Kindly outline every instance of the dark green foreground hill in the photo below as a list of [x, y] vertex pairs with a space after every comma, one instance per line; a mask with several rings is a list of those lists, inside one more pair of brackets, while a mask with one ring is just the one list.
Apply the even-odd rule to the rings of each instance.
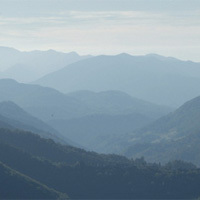
[[67, 198], [67, 195], [65, 195], [54, 190], [49, 188], [46, 186], [28, 177], [12, 169], [4, 164], [0, 162], [0, 199], [56, 199]]
[[[41, 183], [39, 188], [43, 188], [41, 184], [53, 189], [62, 193], [68, 194], [70, 198], [75, 199], [194, 199], [200, 197], [200, 192], [199, 188], [200, 182], [200, 169], [195, 168], [193, 165], [181, 163], [181, 168], [177, 167], [177, 163], [171, 163], [165, 166], [161, 166], [157, 164], [148, 164], [142, 159], [130, 160], [122, 156], [98, 154], [69, 146], [64, 146], [56, 143], [50, 139], [45, 139], [29, 132], [19, 131], [11, 131], [7, 129], [0, 129], [0, 162], [3, 163], [13, 170], [17, 171]], [[0, 197], [5, 198], [10, 198], [2, 195], [7, 191], [12, 193], [12, 198], [18, 198], [17, 194], [12, 189], [12, 181], [8, 181], [4, 190], [0, 192]], [[28, 197], [22, 193], [20, 198], [40, 199], [44, 197], [42, 192], [39, 196], [35, 196], [30, 193]], [[47, 198], [54, 199], [65, 197], [61, 194], [51, 190], [48, 195], [56, 195]], [[33, 184], [32, 190], [38, 191], [38, 186]], [[15, 179], [15, 185], [20, 185], [20, 180]], [[30, 184], [24, 184], [28, 187]]]

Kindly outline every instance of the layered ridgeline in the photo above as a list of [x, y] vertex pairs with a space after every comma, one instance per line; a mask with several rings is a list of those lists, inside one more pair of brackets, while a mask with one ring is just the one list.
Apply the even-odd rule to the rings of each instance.
[[30, 131], [39, 135], [45, 138], [50, 138], [57, 142], [65, 144], [69, 144], [73, 145], [74, 143], [62, 135], [56, 130], [49, 125], [25, 112], [24, 110], [14, 103], [10, 101], [5, 101], [7, 102], [0, 102], [0, 128], [8, 128], [13, 130], [16, 129], [20, 129]]
[[23, 84], [10, 79], [0, 79], [0, 93], [1, 91], [0, 101], [12, 101], [30, 113], [34, 116], [44, 121], [49, 120], [53, 118], [73, 118], [85, 114], [90, 110], [84, 105], [79, 102], [75, 99], [71, 97], [66, 96], [60, 92], [54, 89], [38, 86], [37, 85]]
[[80, 144], [88, 149], [101, 153], [121, 153], [121, 145], [117, 145], [121, 137], [123, 138], [127, 133], [131, 133], [135, 130], [144, 126], [151, 123], [153, 119], [141, 114], [134, 113], [132, 114], [120, 115], [116, 115], [96, 114], [82, 117], [73, 119], [57, 119], [48, 121], [47, 123], [66, 136], [76, 143]]
[[11, 78], [20, 81], [25, 82], [29, 82], [37, 79], [49, 73], [62, 68], [63, 67], [74, 62], [87, 58], [92, 57], [90, 56], [81, 56], [74, 52], [66, 53], [58, 52], [53, 50], [43, 51], [37, 51], [23, 52], [12, 48], [4, 47], [0, 47], [0, 72], [1, 70], [0, 78]]
[[70, 119], [92, 114], [107, 114], [112, 115], [125, 114], [138, 113], [143, 114], [150, 117], [157, 118], [171, 111], [171, 108], [160, 106], [134, 98], [122, 92], [116, 91], [110, 91], [98, 93], [89, 92], [82, 91], [66, 95], [54, 89], [40, 86], [36, 85], [19, 83], [13, 80], [9, 79], [0, 79], [0, 93], [1, 91], [0, 101], [12, 101], [21, 107], [35, 116], [45, 121], [53, 119]]
[[200, 96], [187, 102], [182, 106], [175, 111], [170, 114], [166, 116], [161, 118], [150, 125], [149, 125], [137, 132], [133, 135], [126, 138], [127, 143], [126, 144], [128, 147], [124, 154], [131, 157], [144, 156], [147, 160], [152, 161], [166, 162], [169, 160], [180, 159], [192, 162], [200, 166], [200, 144], [199, 146], [200, 140]]
[[67, 93], [66, 95], [74, 98], [83, 103], [93, 110], [97, 113], [102, 114], [106, 114], [113, 115], [138, 113], [146, 116], [153, 119], [159, 118], [159, 117], [172, 110], [172, 108], [165, 106], [161, 106], [139, 99], [131, 96], [124, 92], [115, 90], [109, 90], [107, 91], [98, 92], [86, 91], [78, 91], [70, 93]]
[[[66, 198], [68, 194], [71, 199], [163, 199], [194, 199], [200, 196], [199, 186], [200, 182], [200, 171], [194, 165], [180, 161], [170, 162], [166, 166], [162, 167], [156, 164], [147, 164], [143, 159], [129, 160], [125, 157], [113, 155], [106, 155], [89, 152], [76, 148], [68, 146], [64, 146], [57, 144], [51, 140], [43, 139], [36, 135], [27, 132], [19, 131], [12, 131], [5, 129], [0, 129], [0, 171], [1, 177], [5, 178], [0, 193], [1, 197], [5, 198], [22, 199], [28, 198], [35, 199], [43, 199], [47, 198], [51, 199]], [[26, 193], [30, 191], [29, 196]]]
[[186, 101], [199, 95], [200, 93], [200, 64], [189, 61], [181, 61], [174, 58], [170, 58], [156, 55], [136, 56], [132, 56], [127, 54], [121, 54], [114, 56], [99, 56], [80, 61], [69, 65], [64, 68], [49, 74], [38, 80], [35, 83], [45, 86], [53, 87], [65, 93], [77, 90], [90, 90], [94, 91], [117, 90], [125, 92], [135, 97], [162, 105], [179, 106]]
[[92, 110], [94, 110], [92, 114], [71, 119], [51, 119], [48, 123], [55, 128], [61, 132], [66, 132], [68, 137], [75, 141], [80, 142], [84, 146], [90, 149], [92, 149], [98, 152], [111, 153], [118, 152], [116, 148], [110, 148], [109, 142], [115, 140], [116, 135], [122, 135], [128, 132], [132, 132], [137, 129], [143, 127], [159, 117], [170, 111], [170, 108], [164, 106], [160, 106], [141, 100], [134, 98], [127, 94], [123, 92], [117, 91], [106, 91], [97, 93], [89, 91], [76, 91], [78, 92], [69, 93], [66, 95], [76, 99], [85, 105]]
[[62, 133], [66, 137], [90, 149], [96, 150], [100, 152], [114, 152], [104, 147], [106, 146], [108, 136], [112, 141], [117, 133], [121, 135], [128, 132], [131, 132], [148, 124], [154, 120], [170, 112], [170, 108], [164, 106], [160, 106], [141, 100], [134, 98], [127, 94], [119, 91], [109, 91], [97, 93], [89, 91], [82, 91], [71, 93], [66, 95], [54, 89], [44, 87], [36, 85], [22, 84], [10, 79], [2, 79], [0, 82], [0, 93], [1, 91], [0, 101], [12, 101], [34, 116], [46, 122]]

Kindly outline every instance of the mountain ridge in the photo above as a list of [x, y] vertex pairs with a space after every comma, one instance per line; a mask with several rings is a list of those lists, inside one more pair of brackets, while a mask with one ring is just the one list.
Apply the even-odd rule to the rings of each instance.
[[[0, 101], [12, 101], [34, 116], [45, 121], [52, 120], [52, 118], [59, 119], [67, 119], [79, 117], [87, 115], [95, 114], [97, 107], [94, 100], [99, 99], [99, 94], [93, 93], [94, 95], [91, 100], [91, 104], [87, 104], [87, 99], [85, 102], [76, 97], [71, 94], [66, 95], [52, 88], [45, 87], [37, 85], [19, 83], [13, 80], [7, 79], [0, 79], [0, 93], [1, 91]], [[140, 104], [140, 108], [137, 112], [144, 110], [143, 106], [147, 104], [147, 106], [152, 113], [157, 111], [157, 115], [161, 116], [170, 111], [171, 109], [164, 106], [158, 106], [154, 104], [146, 102], [142, 100], [138, 100], [135, 98], [122, 92], [110, 92], [109, 91], [100, 93], [100, 97], [99, 103], [100, 107], [104, 107], [104, 113], [110, 113], [111, 110], [114, 113], [114, 110], [116, 110], [116, 114], [121, 114], [125, 113], [125, 110], [130, 109], [131, 105], [133, 113]], [[110, 111], [108, 112], [107, 110], [109, 106], [107, 106], [107, 99], [109, 99], [110, 105]], [[124, 103], [120, 99], [128, 101], [130, 105], [129, 107]], [[116, 108], [112, 108], [112, 102], [116, 101]], [[87, 95], [84, 91], [85, 98], [88, 99]], [[117, 93], [116, 98], [112, 96]], [[100, 112], [98, 107], [98, 113], [103, 113]]]
[[22, 82], [30, 82], [39, 78], [43, 76], [48, 73], [52, 72], [61, 68], [71, 63], [75, 62], [79, 60], [84, 59], [91, 57], [93, 57], [91, 55], [81, 56], [75, 52], [63, 53], [65, 52], [60, 52], [53, 50], [49, 50], [43, 51], [39, 50], [29, 51], [20, 51], [16, 49], [12, 48], [4, 47], [0, 47], [0, 72], [1, 70], [0, 78], [10, 78], [15, 79]]
[[[163, 60], [154, 56], [133, 56], [125, 54], [119, 54], [121, 55], [107, 56], [103, 55], [90, 58], [70, 64], [66, 67], [44, 76], [36, 81], [34, 83], [55, 88], [65, 93], [77, 90], [91, 90], [96, 92], [108, 90], [120, 90], [138, 98], [159, 104], [176, 107], [188, 100], [200, 94], [200, 89], [196, 86], [200, 84], [200, 63], [182, 61], [175, 59], [167, 58]], [[185, 93], [186, 88], [188, 92]]]
[[[165, 198], [172, 199], [179, 199], [183, 198], [192, 199], [199, 197], [200, 170], [190, 163], [186, 163], [182, 161], [171, 162], [165, 166], [154, 163], [148, 163], [142, 158], [131, 160], [123, 156], [98, 154], [71, 147], [64, 146], [57, 144], [50, 140], [40, 138], [39, 136], [21, 131], [10, 131], [5, 129], [1, 129], [0, 134], [1, 139], [0, 146], [0, 161], [15, 170], [53, 189], [62, 192], [58, 197], [66, 199], [65, 193], [72, 199], [128, 199], [132, 198], [143, 199], [149, 198], [154, 199], [161, 199]], [[65, 154], [61, 156], [56, 155], [58, 151]], [[19, 184], [19, 180], [14, 183]], [[39, 150], [43, 147], [44, 151]]]
[[167, 160], [176, 158], [192, 162], [200, 166], [200, 158], [198, 152], [200, 151], [199, 147], [200, 137], [199, 132], [200, 134], [200, 96], [199, 96], [185, 103], [173, 112], [169, 114], [142, 128], [126, 138], [128, 148], [125, 153], [125, 155], [130, 156], [143, 156], [149, 161], [157, 161], [166, 162]]
[[60, 133], [49, 125], [25, 112], [24, 110], [14, 103], [10, 101], [3, 102], [0, 102], [0, 127], [12, 129], [12, 130], [16, 129], [20, 129], [24, 130], [31, 131], [34, 133], [38, 134], [43, 137], [47, 138], [51, 138], [58, 142], [65, 144], [75, 144], [66, 138], [68, 137], [63, 137]]

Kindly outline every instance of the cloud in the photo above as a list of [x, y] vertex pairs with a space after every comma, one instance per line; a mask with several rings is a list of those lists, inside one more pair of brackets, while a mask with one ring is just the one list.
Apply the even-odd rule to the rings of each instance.
[[45, 49], [49, 48], [53, 49], [69, 51], [78, 51], [82, 53], [112, 53], [129, 52], [133, 51], [134, 53], [141, 52], [153, 53], [165, 52], [169, 55], [171, 47], [171, 52], [176, 52], [175, 49], [180, 52], [181, 48], [188, 48], [188, 51], [199, 49], [200, 39], [200, 12], [193, 10], [188, 10], [174, 12], [166, 11], [141, 11], [137, 10], [101, 11], [61, 10], [57, 11], [52, 11], [47, 14], [37, 16], [19, 17], [0, 16], [0, 29], [1, 45], [18, 47], [24, 49], [29, 49], [33, 48], [40, 49]]
[[194, 25], [199, 26], [200, 20], [200, 10], [197, 11], [171, 12], [155, 12], [133, 11], [70, 11], [52, 12], [50, 16], [25, 17], [6, 17], [0, 16], [0, 25], [38, 25], [53, 26], [60, 25], [58, 26], [64, 25], [62, 26], [69, 25], [75, 26], [77, 25], [81, 26], [83, 24], [85, 25], [90, 24], [94, 25], [95, 22], [107, 24], [113, 24], [111, 23], [121, 24], [125, 23], [126, 24], [138, 24], [144, 25], [142, 24], [148, 25], [149, 23], [153, 24], [158, 23], [163, 23], [177, 26], [178, 25], [189, 26]]

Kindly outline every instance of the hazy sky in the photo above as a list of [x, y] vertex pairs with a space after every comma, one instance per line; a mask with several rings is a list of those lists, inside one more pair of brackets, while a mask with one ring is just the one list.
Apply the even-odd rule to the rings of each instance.
[[126, 52], [134, 55], [152, 53], [175, 57], [186, 60], [200, 61], [200, 0], [0, 0], [0, 46], [8, 46], [23, 50], [31, 50], [38, 49], [42, 50], [53, 49], [66, 52], [75, 51], [81, 54], [114, 54]]

